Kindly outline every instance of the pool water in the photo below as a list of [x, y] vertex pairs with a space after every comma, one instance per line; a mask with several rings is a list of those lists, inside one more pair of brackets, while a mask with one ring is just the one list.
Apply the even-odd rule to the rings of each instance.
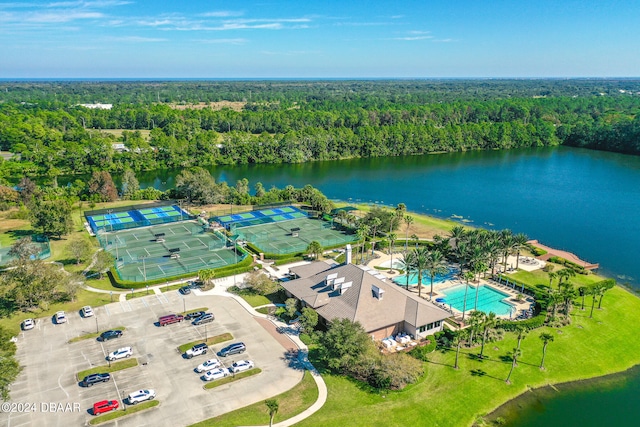
[[[457, 270], [450, 268], [448, 272], [443, 275], [436, 275], [434, 278], [434, 284], [441, 283], [449, 280], [453, 280], [455, 276]], [[407, 274], [394, 277], [393, 281], [397, 284], [401, 286], [407, 286]], [[418, 281], [418, 274], [415, 272], [409, 274], [409, 285], [417, 285]], [[423, 286], [430, 285], [430, 277], [428, 273], [422, 272], [422, 282]]]
[[[493, 312], [497, 315], [510, 315], [511, 310], [513, 310], [513, 306], [502, 301], [510, 296], [487, 285], [481, 285], [478, 291], [478, 297], [477, 310], [482, 311], [486, 313]], [[464, 306], [465, 284], [454, 286], [450, 288], [441, 290], [445, 294], [443, 303], [448, 306], [450, 305], [457, 310], [462, 311]], [[468, 288], [466, 302], [466, 311], [473, 310], [475, 305], [476, 287], [470, 285]]]

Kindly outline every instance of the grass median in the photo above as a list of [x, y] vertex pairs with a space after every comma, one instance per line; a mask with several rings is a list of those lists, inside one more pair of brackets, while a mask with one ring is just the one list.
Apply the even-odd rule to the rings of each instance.
[[[67, 342], [72, 343], [88, 339], [98, 338], [97, 337], [102, 333], [106, 331], [100, 331], [102, 332], [95, 333], [91, 333], [83, 335], [73, 338]], [[126, 328], [123, 326], [120, 326], [109, 329], [110, 330], [119, 330], [124, 331]]]
[[131, 358], [117, 362], [113, 362], [109, 365], [103, 365], [81, 371], [76, 374], [78, 381], [82, 380], [86, 376], [91, 374], [100, 373], [110, 373], [118, 371], [137, 366], [138, 362], [137, 358]]
[[256, 375], [262, 372], [260, 368], [255, 368], [236, 374], [231, 374], [224, 378], [210, 382], [204, 385], [204, 389], [209, 389], [224, 385], [233, 382], [237, 381], [241, 379]]
[[191, 313], [202, 311], [203, 312], [207, 312], [209, 308], [207, 307], [199, 307], [201, 308], [190, 309], [185, 312], [183, 312], [179, 313], [185, 316]]
[[[281, 422], [299, 414], [311, 406], [318, 399], [318, 390], [311, 374], [307, 371], [304, 375], [303, 379], [293, 388], [272, 398], [279, 402], [279, 408], [274, 419], [275, 423]], [[242, 425], [246, 426], [253, 425], [264, 425], [268, 422], [269, 416], [264, 402], [259, 402], [214, 418], [208, 419], [193, 425], [190, 427], [232, 427]]]
[[129, 415], [141, 412], [155, 407], [161, 403], [157, 400], [153, 400], [145, 402], [132, 406], [128, 404], [125, 411], [121, 409], [104, 414], [91, 419], [89, 422], [90, 425], [96, 425], [119, 418]]
[[188, 343], [182, 345], [178, 347], [178, 350], [181, 354], [192, 347], [197, 344], [206, 343], [209, 347], [223, 342], [228, 341], [233, 339], [233, 335], [230, 333], [226, 333], [210, 337], [206, 340], [203, 339]]

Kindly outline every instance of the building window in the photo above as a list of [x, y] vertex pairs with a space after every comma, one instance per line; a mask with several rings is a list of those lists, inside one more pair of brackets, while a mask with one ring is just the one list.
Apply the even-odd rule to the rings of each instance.
[[426, 330], [426, 326], [422, 326], [420, 327], [419, 327], [418, 331], [421, 332], [425, 332]]
[[440, 327], [442, 323], [442, 321], [439, 321], [435, 322], [435, 327]]
[[433, 323], [431, 323], [427, 325], [426, 328], [429, 330], [433, 328]]

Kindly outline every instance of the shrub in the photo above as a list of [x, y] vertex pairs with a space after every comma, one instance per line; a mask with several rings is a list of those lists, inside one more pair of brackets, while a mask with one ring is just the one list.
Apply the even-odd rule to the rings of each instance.
[[506, 331], [514, 331], [519, 326], [521, 326], [528, 330], [532, 330], [543, 326], [545, 322], [546, 318], [546, 312], [541, 312], [540, 314], [529, 319], [524, 320], [520, 321], [506, 321], [501, 323], [498, 327]]

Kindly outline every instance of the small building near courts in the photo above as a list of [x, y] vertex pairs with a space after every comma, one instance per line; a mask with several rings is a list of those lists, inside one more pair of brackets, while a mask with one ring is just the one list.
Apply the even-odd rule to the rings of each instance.
[[300, 301], [303, 307], [314, 308], [324, 324], [330, 324], [332, 320], [345, 318], [360, 323], [371, 337], [378, 340], [403, 332], [413, 335], [417, 339], [431, 335], [443, 329], [443, 321], [452, 315], [448, 312], [391, 282], [382, 279], [377, 272], [364, 267], [351, 264], [333, 265], [320, 261], [309, 264], [290, 268], [290, 272], [294, 275], [295, 279], [281, 283], [288, 295], [294, 297]]

